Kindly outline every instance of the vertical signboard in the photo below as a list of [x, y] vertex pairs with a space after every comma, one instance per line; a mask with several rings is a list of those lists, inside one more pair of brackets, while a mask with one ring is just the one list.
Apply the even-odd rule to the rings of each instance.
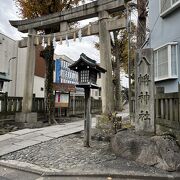
[[61, 79], [61, 60], [60, 59], [56, 59], [55, 64], [55, 70], [56, 74], [55, 81], [56, 83], [60, 83]]
[[136, 77], [135, 81], [136, 87], [135, 91], [136, 97], [136, 103], [135, 112], [136, 116], [135, 123], [135, 128], [136, 132], [146, 134], [153, 134], [154, 132], [154, 80], [153, 51], [153, 50], [149, 48], [147, 49], [143, 49], [138, 51], [137, 55], [136, 64]]

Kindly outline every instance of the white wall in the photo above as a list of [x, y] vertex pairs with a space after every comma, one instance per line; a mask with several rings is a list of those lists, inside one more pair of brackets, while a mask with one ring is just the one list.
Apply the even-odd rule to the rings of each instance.
[[33, 94], [37, 95], [35, 96], [38, 97], [44, 97], [44, 92], [45, 88], [44, 85], [45, 79], [41, 77], [35, 76], [34, 79], [34, 83]]

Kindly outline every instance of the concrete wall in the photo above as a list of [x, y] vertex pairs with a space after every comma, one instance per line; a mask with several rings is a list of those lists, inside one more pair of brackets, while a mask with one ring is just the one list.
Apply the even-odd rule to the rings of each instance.
[[[163, 18], [160, 15], [160, 4], [159, 0], [149, 0], [149, 22], [151, 34], [150, 35], [149, 47], [153, 48], [157, 48], [167, 43], [175, 41], [180, 43], [180, 8], [175, 9], [175, 10], [167, 15]], [[179, 79], [171, 80], [159, 81], [155, 83], [157, 87], [158, 86], [164, 86], [165, 88], [165, 92], [176, 92], [177, 90], [178, 85], [180, 77], [180, 48], [178, 54], [179, 55], [178, 60], [178, 73]]]

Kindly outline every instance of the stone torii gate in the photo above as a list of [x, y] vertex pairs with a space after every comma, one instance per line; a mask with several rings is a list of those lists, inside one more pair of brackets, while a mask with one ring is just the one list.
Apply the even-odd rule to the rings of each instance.
[[[92, 24], [90, 28], [91, 35], [99, 34], [100, 44], [100, 60], [101, 66], [108, 71], [102, 77], [102, 109], [103, 113], [108, 113], [114, 111], [113, 94], [112, 75], [111, 54], [110, 31], [119, 29], [126, 28], [126, 21], [124, 18], [120, 19], [114, 18], [110, 18], [109, 14], [122, 11], [125, 9], [125, 0], [98, 0], [69, 10], [40, 17], [33, 19], [26, 20], [10, 21], [10, 24], [15, 27], [21, 32], [26, 33], [28, 32], [28, 38], [25, 38], [19, 42], [19, 47], [28, 47], [27, 62], [27, 68], [26, 72], [24, 92], [23, 99], [22, 117], [24, 120], [24, 122], [29, 122], [33, 117], [31, 112], [32, 108], [32, 104], [33, 86], [34, 78], [35, 56], [35, 48], [36, 42], [35, 35], [38, 30], [43, 30], [51, 26], [55, 26], [60, 25], [60, 33], [68, 31], [69, 23], [96, 17], [100, 18], [96, 24]], [[82, 29], [82, 36], [90, 36], [87, 32], [87, 28]], [[73, 34], [67, 37], [69, 39], [73, 38]], [[59, 40], [58, 38], [55, 39]]]

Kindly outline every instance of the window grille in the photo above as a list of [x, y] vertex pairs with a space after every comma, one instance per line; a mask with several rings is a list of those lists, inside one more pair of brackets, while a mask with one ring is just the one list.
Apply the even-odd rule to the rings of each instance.
[[83, 83], [85, 83], [89, 82], [89, 70], [82, 70], [81, 73], [80, 81]]

